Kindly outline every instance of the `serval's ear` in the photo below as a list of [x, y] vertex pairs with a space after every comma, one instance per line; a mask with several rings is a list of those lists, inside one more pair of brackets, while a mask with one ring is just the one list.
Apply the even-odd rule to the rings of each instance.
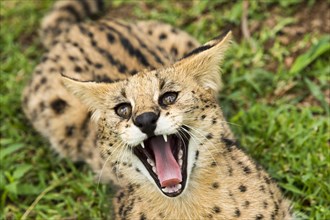
[[231, 38], [232, 36], [231, 31], [227, 31], [227, 32], [212, 40], [208, 42], [200, 47], [195, 49], [180, 60], [174, 64], [175, 69], [180, 72], [187, 77], [192, 77], [202, 86], [206, 89], [214, 92], [214, 95], [217, 95], [220, 88], [221, 83], [220, 70], [220, 64], [224, 57], [225, 53], [230, 45]]
[[112, 84], [105, 83], [89, 82], [83, 82], [72, 79], [62, 75], [61, 79], [64, 85], [70, 93], [71, 93], [75, 96], [85, 105], [93, 112], [93, 119], [98, 120], [99, 117], [101, 112], [100, 111], [106, 102], [106, 98], [108, 94], [112, 94], [111, 93]]

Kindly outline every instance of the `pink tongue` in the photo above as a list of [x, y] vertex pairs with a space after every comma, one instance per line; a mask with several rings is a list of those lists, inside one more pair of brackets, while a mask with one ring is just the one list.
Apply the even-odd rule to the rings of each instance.
[[170, 141], [169, 139], [166, 143], [163, 138], [164, 137], [159, 136], [151, 138], [150, 143], [151, 141], [151, 147], [154, 153], [157, 172], [158, 178], [162, 187], [168, 187], [173, 186], [180, 183], [182, 181], [181, 170], [179, 165], [175, 159], [172, 153], [170, 145]]

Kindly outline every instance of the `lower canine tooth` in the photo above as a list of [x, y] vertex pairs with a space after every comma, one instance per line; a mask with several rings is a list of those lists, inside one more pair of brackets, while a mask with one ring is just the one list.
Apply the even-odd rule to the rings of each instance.
[[183, 162], [183, 160], [181, 159], [179, 159], [179, 165], [182, 166]]
[[157, 169], [156, 171], [156, 167], [152, 167], [153, 172], [156, 173]]
[[177, 184], [176, 188], [179, 190], [183, 187], [182, 186], [181, 184]]
[[143, 147], [141, 148], [145, 148], [144, 142], [141, 142], [141, 144], [139, 144]]

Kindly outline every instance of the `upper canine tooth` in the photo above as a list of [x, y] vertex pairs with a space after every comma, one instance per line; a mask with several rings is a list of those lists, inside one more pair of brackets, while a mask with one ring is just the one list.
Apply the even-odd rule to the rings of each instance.
[[143, 147], [141, 148], [145, 148], [144, 142], [141, 142], [141, 144], [139, 144]]
[[165, 142], [167, 142], [167, 135], [165, 134], [163, 134], [163, 139], [164, 137]]

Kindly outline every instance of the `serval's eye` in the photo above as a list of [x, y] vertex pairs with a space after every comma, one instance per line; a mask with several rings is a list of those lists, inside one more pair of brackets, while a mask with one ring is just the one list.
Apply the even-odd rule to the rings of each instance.
[[122, 103], [120, 104], [115, 107], [115, 111], [117, 115], [123, 118], [128, 119], [129, 119], [132, 113], [132, 108], [130, 104], [128, 103]]
[[177, 98], [178, 94], [178, 92], [167, 92], [163, 94], [159, 99], [159, 104], [163, 106], [166, 106], [174, 104]]

